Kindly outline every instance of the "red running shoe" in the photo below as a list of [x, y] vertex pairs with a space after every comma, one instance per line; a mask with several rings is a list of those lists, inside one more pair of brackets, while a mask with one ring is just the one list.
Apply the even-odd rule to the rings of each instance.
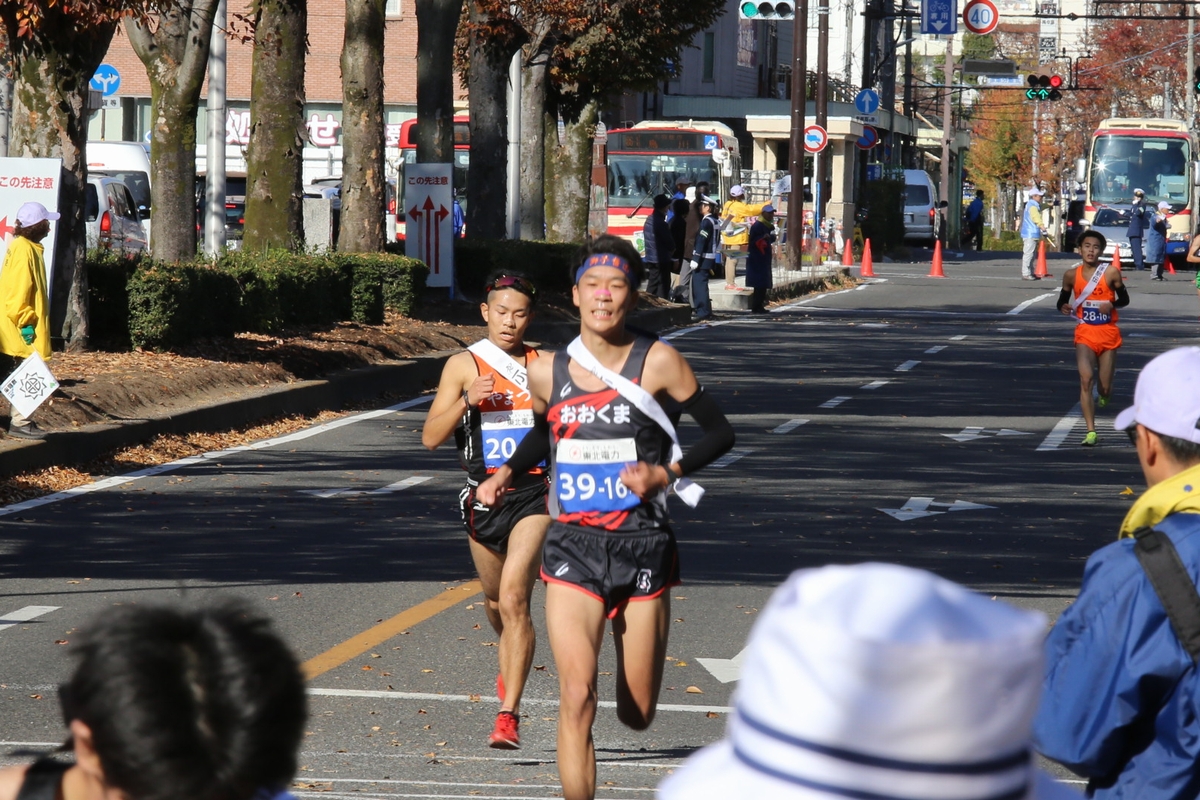
[[506, 688], [504, 683], [502, 674], [498, 674], [496, 680], [496, 690], [498, 698], [502, 704], [504, 702], [506, 694]]
[[489, 738], [489, 746], [496, 749], [514, 750], [520, 749], [519, 732], [518, 733], [519, 716], [509, 711], [500, 711], [497, 715], [494, 729]]

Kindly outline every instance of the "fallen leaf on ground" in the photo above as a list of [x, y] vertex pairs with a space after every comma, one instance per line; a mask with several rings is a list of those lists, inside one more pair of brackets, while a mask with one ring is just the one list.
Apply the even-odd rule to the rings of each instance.
[[703, 694], [703, 691], [698, 687], [693, 685], [686, 688], [686, 693]]

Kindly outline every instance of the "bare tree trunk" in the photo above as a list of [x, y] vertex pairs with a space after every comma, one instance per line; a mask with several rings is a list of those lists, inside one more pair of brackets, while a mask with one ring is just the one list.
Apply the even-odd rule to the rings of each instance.
[[86, 348], [89, 334], [88, 281], [83, 265], [86, 244], [83, 200], [86, 181], [87, 95], [89, 81], [107, 51], [117, 27], [117, 22], [102, 22], [81, 29], [74, 20], [63, 17], [60, 4], [45, 6], [42, 34], [37, 41], [15, 38], [17, 3], [0, 3], [0, 23], [7, 33], [6, 46], [12, 54], [16, 77], [8, 155], [16, 157], [62, 158], [59, 210], [62, 216], [58, 224], [50, 325], [53, 336], [62, 338], [69, 350]]
[[421, 163], [452, 163], [454, 159], [453, 147], [454, 81], [453, 52], [463, 0], [416, 0], [415, 5], [418, 26], [417, 57], [417, 112], [420, 122], [416, 127], [417, 161]]
[[466, 226], [472, 238], [503, 239], [506, 235], [507, 164], [507, 125], [508, 105], [506, 95], [509, 63], [517, 47], [500, 41], [501, 37], [481, 35], [480, 27], [488, 24], [491, 18], [482, 7], [481, 0], [470, 0], [470, 32], [468, 85], [471, 141], [467, 191]]
[[599, 102], [594, 99], [585, 103], [573, 119], [565, 118], [561, 142], [558, 131], [558, 110], [562, 104], [549, 105], [544, 116], [545, 154], [546, 174], [553, 177], [546, 182], [546, 220], [547, 240], [554, 242], [583, 242], [587, 239], [592, 151], [592, 142], [599, 115]]
[[385, 239], [384, 222], [385, 186], [383, 145], [384, 141], [383, 106], [384, 0], [346, 0], [345, 38], [341, 59], [343, 86], [343, 159], [342, 202], [338, 249], [345, 252], [377, 252], [383, 249]]
[[545, 111], [549, 62], [551, 47], [548, 37], [548, 24], [543, 23], [542, 28], [533, 32], [533, 42], [529, 47], [528, 57], [522, 72], [523, 82], [521, 97], [522, 119], [528, 122], [523, 128], [520, 171], [521, 217], [520, 231], [523, 239], [544, 239], [546, 226], [545, 209], [545, 128], [540, 122]]
[[244, 245], [246, 249], [259, 251], [274, 247], [292, 249], [303, 245], [302, 194], [303, 147], [308, 137], [304, 122], [304, 73], [307, 19], [306, 0], [255, 0], [255, 29], [251, 84], [251, 128], [247, 159], [247, 188]]
[[197, 246], [196, 229], [195, 173], [198, 104], [206, 71], [217, 0], [197, 0], [176, 6], [164, 6], [155, 31], [132, 19], [126, 22], [126, 32], [133, 48], [145, 66], [151, 85], [151, 163], [152, 249], [156, 258], [173, 262], [195, 259]]

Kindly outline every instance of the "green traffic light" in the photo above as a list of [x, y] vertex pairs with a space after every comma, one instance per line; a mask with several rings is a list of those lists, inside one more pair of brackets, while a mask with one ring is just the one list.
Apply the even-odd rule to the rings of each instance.
[[757, 2], [744, 2], [741, 6], [742, 15], [747, 18], [752, 18], [758, 16], [759, 11]]

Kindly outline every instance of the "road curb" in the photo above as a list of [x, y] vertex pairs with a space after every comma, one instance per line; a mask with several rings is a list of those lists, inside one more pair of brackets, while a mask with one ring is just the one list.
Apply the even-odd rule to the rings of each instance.
[[[455, 351], [447, 351], [400, 361], [347, 370], [319, 380], [304, 381], [268, 388], [244, 397], [199, 405], [167, 414], [132, 421], [91, 424], [74, 430], [48, 432], [46, 439], [35, 441], [4, 439], [0, 451], [0, 478], [53, 467], [86, 463], [112, 451], [145, 442], [158, 435], [223, 431], [271, 417], [342, 409], [352, 403], [390, 393], [415, 395], [436, 386], [444, 363]], [[630, 320], [639, 327], [655, 331], [688, 323], [691, 308], [683, 305], [637, 312]], [[551, 337], [564, 341], [578, 330], [578, 321], [543, 324], [529, 334], [532, 341]]]

